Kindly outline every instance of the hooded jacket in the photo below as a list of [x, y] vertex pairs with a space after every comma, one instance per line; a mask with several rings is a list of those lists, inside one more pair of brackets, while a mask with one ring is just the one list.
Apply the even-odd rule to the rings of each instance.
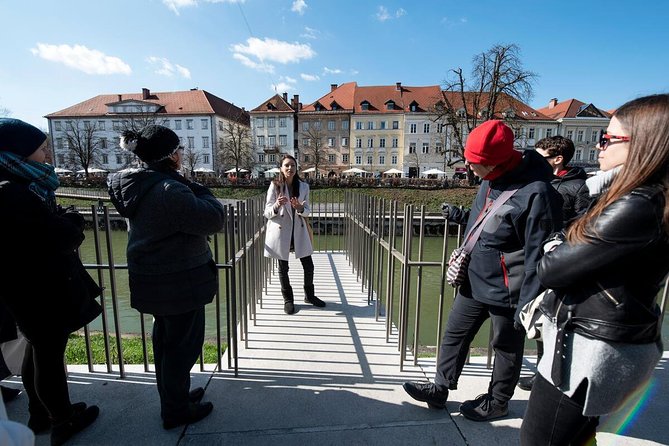
[[109, 193], [116, 210], [129, 221], [127, 259], [130, 278], [131, 306], [142, 312], [162, 315], [177, 314], [192, 310], [211, 301], [215, 293], [217, 273], [209, 246], [207, 236], [222, 230], [224, 221], [224, 207], [206, 187], [188, 181], [175, 172], [160, 172], [148, 169], [126, 169], [108, 177]]
[[482, 182], [469, 215], [466, 234], [484, 208], [487, 200], [494, 200], [505, 190], [519, 188], [486, 222], [479, 238], [472, 251], [466, 280], [460, 288], [460, 294], [489, 305], [516, 308], [516, 320], [518, 320], [518, 309], [538, 295], [542, 289], [536, 273], [536, 268], [541, 256], [543, 242], [551, 233], [562, 228], [562, 198], [550, 184], [553, 175], [550, 167], [540, 155], [533, 151], [525, 151], [520, 164], [495, 180]]
[[589, 205], [591, 200], [586, 182], [587, 174], [583, 169], [578, 167], [569, 167], [565, 175], [561, 176], [554, 176], [551, 183], [555, 189], [559, 192], [563, 199], [563, 217], [565, 225], [585, 212]]

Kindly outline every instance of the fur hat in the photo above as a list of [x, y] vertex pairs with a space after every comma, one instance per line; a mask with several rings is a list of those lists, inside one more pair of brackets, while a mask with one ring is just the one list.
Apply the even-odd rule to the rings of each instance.
[[148, 163], [156, 162], [165, 159], [174, 153], [179, 147], [180, 141], [178, 136], [170, 129], [166, 127], [158, 125], [149, 125], [138, 131], [130, 130], [124, 131], [120, 139], [120, 145], [123, 149], [131, 151], [140, 158], [143, 162]]
[[504, 163], [513, 158], [516, 151], [513, 146], [514, 136], [513, 131], [501, 121], [497, 120], [489, 120], [474, 128], [467, 139], [464, 152], [465, 158], [469, 163], [496, 166]]
[[42, 131], [32, 125], [20, 120], [11, 118], [0, 118], [0, 151], [7, 151], [26, 158], [33, 154], [43, 144], [47, 137]]

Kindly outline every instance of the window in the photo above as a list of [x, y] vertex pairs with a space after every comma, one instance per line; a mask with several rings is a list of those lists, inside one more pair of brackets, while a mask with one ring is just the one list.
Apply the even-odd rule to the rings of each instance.
[[399, 121], [392, 121], [392, 129], [399, 129]]
[[203, 138], [202, 136], [202, 147], [206, 149], [210, 148], [209, 147], [209, 138], [208, 136], [204, 136]]
[[552, 135], [552, 133], [553, 129], [546, 129], [546, 137], [551, 137]]
[[[117, 120], [113, 120], [112, 122], [112, 126], [113, 130], [118, 131], [122, 130], [121, 129], [120, 122]], [[176, 121], [178, 122], [178, 128], [180, 128], [180, 121]]]
[[100, 148], [103, 149], [107, 149], [107, 138], [101, 138], [100, 141]]
[[328, 147], [334, 147], [335, 145], [335, 139], [334, 137], [331, 137], [327, 138], [328, 143]]
[[435, 144], [435, 152], [439, 154], [443, 154], [443, 146], [441, 142], [437, 141]]
[[386, 139], [384, 138], [380, 138], [379, 143], [379, 147], [384, 148], [386, 147]]
[[373, 157], [372, 155], [368, 155], [367, 158], [367, 164], [371, 165], [373, 162]]
[[98, 121], [98, 129], [102, 131], [104, 131], [106, 127], [105, 122], [106, 121]]
[[387, 125], [386, 121], [381, 121], [380, 124], [380, 129], [385, 130], [386, 128], [386, 123]]
[[316, 130], [320, 130], [321, 128], [321, 122], [319, 121], [315, 121], [313, 124], [313, 128]]
[[367, 124], [367, 129], [370, 130], [374, 130], [374, 122], [372, 121], [368, 121]]
[[55, 126], [55, 130], [59, 131], [62, 130], [62, 125], [60, 121], [56, 121], [54, 122]]
[[347, 121], [341, 121], [341, 129], [344, 130], [348, 130], [349, 128], [349, 122]]
[[182, 126], [182, 121], [180, 120], [175, 120], [175, 130], [181, 130]]
[[415, 124], [410, 124], [410, 133], [416, 133], [417, 131], [417, 124], [413, 123]]
[[58, 154], [57, 157], [58, 163], [59, 165], [63, 165], [65, 162], [65, 158], [64, 154]]
[[305, 154], [304, 156], [304, 160], [305, 162], [309, 162], [310, 160], [310, 156]]
[[369, 148], [373, 148], [374, 138], [368, 138], [368, 142], [367, 147]]
[[188, 137], [188, 147], [189, 149], [193, 149], [195, 146], [194, 141], [194, 137]]
[[208, 154], [204, 154], [203, 157], [203, 163], [206, 164], [210, 164], [210, 155]]
[[287, 125], [287, 121], [286, 117], [280, 117], [279, 120], [279, 127], [281, 128], [285, 128]]
[[369, 107], [370, 103], [366, 101], [363, 101], [361, 104], [361, 110], [369, 110]]
[[388, 101], [386, 104], [386, 109], [389, 110], [394, 110], [395, 106], [395, 103], [392, 101]]
[[303, 138], [302, 143], [303, 147], [309, 147], [310, 145], [310, 139], [308, 138]]
[[357, 130], [362, 130], [363, 128], [363, 123], [361, 121], [357, 121], [355, 124], [356, 131]]
[[187, 119], [186, 122], [186, 127], [188, 130], [192, 130], [194, 128], [193, 123], [193, 119]]
[[362, 164], [362, 156], [360, 155], [356, 155], [355, 158], [355, 164]]
[[580, 160], [582, 157], [582, 150], [580, 149], [576, 149], [575, 154], [573, 158], [575, 160]]
[[116, 164], [119, 165], [123, 163], [123, 160], [121, 155], [116, 155]]
[[258, 128], [264, 128], [264, 118], [260, 117], [259, 117], [255, 119], [256, 127]]
[[62, 150], [63, 148], [63, 138], [59, 138], [61, 137], [57, 138], [56, 139], [56, 147], [58, 150]]
[[328, 122], [328, 130], [332, 131], [336, 129], [336, 125], [335, 121], [331, 121], [333, 120], [329, 121]]
[[578, 130], [577, 133], [577, 142], [583, 142], [584, 135], [584, 131], [582, 130]]
[[201, 129], [205, 130], [208, 129], [208, 119], [201, 119]]
[[424, 124], [423, 133], [429, 133], [430, 131], [430, 124], [428, 123], [426, 123]]
[[356, 138], [356, 143], [355, 147], [357, 148], [361, 148], [362, 146], [362, 142], [361, 138]]
[[259, 153], [258, 156], [258, 162], [260, 163], [264, 163], [265, 161], [265, 154], [263, 153]]
[[92, 128], [90, 126], [90, 121], [86, 120], [84, 122], [83, 120], [84, 128], [84, 129], [88, 129]]
[[392, 146], [393, 148], [397, 148], [398, 146], [398, 138], [392, 138]]
[[306, 121], [302, 123], [302, 130], [304, 131], [308, 131], [309, 129], [309, 123], [310, 122]]
[[108, 164], [108, 155], [106, 154], [102, 154], [102, 163], [104, 164]]
[[392, 155], [391, 158], [391, 164], [393, 165], [397, 165], [398, 158], [397, 155]]
[[276, 155], [274, 154], [269, 154], [268, 159], [269, 157], [269, 162], [272, 163], [272, 164], [277, 162], [276, 157]]
[[268, 136], [268, 143], [269, 147], [275, 147], [276, 145], [276, 137], [275, 135], [272, 135]]
[[259, 147], [264, 147], [265, 143], [265, 137], [263, 136], [257, 136], [257, 143]]
[[591, 142], [595, 143], [598, 141], [599, 133], [598, 129], [592, 129], [591, 136]]
[[416, 112], [418, 107], [417, 108], [417, 104], [415, 102], [411, 104], [410, 105], [410, 111], [412, 112]]
[[569, 139], [573, 140], [573, 130], [568, 130], [566, 134], [566, 137]]
[[343, 147], [347, 147], [348, 145], [348, 137], [342, 137], [341, 142], [341, 146]]
[[530, 139], [534, 139], [535, 137], [535, 129], [533, 128], [529, 128], [528, 138]]
[[412, 154], [416, 153], [416, 143], [410, 143], [409, 146], [409, 153]]
[[437, 130], [436, 128], [437, 133], [443, 133], [443, 130], [445, 126], [446, 125], [442, 123], [438, 123], [437, 126]]
[[332, 164], [336, 163], [336, 155], [334, 154], [329, 154], [328, 157], [328, 161], [331, 165]]
[[279, 145], [283, 147], [287, 146], [287, 135], [279, 135]]
[[424, 154], [428, 154], [429, 152], [429, 143], [423, 143], [422, 146], [422, 153]]
[[384, 155], [380, 155], [379, 158], [379, 164], [383, 165], [384, 163], [385, 165], [385, 157]]
[[596, 150], [590, 150], [589, 153], [589, 161], [595, 161], [597, 159], [596, 154]]
[[267, 127], [270, 128], [274, 128], [275, 126], [275, 118], [273, 117], [268, 117], [267, 122]]
[[224, 131], [224, 122], [222, 121], [218, 121], [218, 127], [220, 131]]
[[343, 164], [347, 164], [349, 161], [349, 155], [347, 154], [342, 154], [342, 162]]

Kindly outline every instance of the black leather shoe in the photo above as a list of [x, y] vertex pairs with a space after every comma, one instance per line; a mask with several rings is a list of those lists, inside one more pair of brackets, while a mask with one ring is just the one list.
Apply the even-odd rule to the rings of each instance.
[[285, 313], [290, 315], [295, 313], [295, 309], [294, 304], [291, 300], [291, 302], [285, 302], [284, 305], [284, 311]]
[[190, 404], [188, 410], [184, 415], [171, 418], [165, 418], [163, 422], [163, 428], [167, 430], [180, 426], [197, 422], [209, 415], [213, 409], [213, 404], [209, 401], [204, 403]]
[[205, 391], [202, 387], [198, 387], [196, 388], [195, 388], [189, 392], [189, 396], [188, 398], [190, 403], [199, 403], [202, 399], [204, 395]]
[[434, 384], [430, 382], [405, 382], [403, 385], [404, 390], [415, 400], [427, 403], [430, 408], [437, 409], [443, 409], [446, 407], [446, 403], [448, 396], [448, 390], [441, 390]]
[[[36, 434], [47, 432], [51, 427], [51, 422], [46, 412], [43, 413], [31, 415], [26, 425]], [[74, 413], [80, 413], [84, 411], [87, 407], [86, 403], [82, 402], [78, 402], [71, 405]]]
[[0, 390], [2, 397], [3, 402], [5, 403], [9, 402], [13, 400], [21, 393], [21, 389], [11, 388], [13, 387], [0, 386]]
[[316, 307], [321, 307], [321, 308], [326, 306], [326, 303], [315, 296], [311, 296], [313, 297], [305, 297], [304, 300], [305, 303], [309, 303], [315, 306]]
[[86, 408], [80, 412], [76, 412], [66, 421], [54, 425], [51, 434], [51, 446], [58, 446], [62, 445], [73, 436], [87, 427], [95, 421], [99, 414], [99, 408], [94, 405]]
[[519, 379], [517, 386], [521, 389], [527, 391], [531, 391], [531, 390], [536, 379], [536, 372], [534, 375], [527, 377], [523, 377]]
[[508, 403], [499, 401], [489, 394], [481, 394], [476, 399], [463, 402], [460, 407], [460, 413], [467, 418], [474, 421], [488, 421], [504, 417], [508, 415]]

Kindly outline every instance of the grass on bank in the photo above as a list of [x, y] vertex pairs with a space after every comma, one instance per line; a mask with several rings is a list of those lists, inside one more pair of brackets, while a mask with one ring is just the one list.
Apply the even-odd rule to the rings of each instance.
[[[74, 333], [70, 335], [66, 351], [66, 363], [72, 365], [76, 365], [87, 364], [87, 359], [85, 338], [82, 334]], [[121, 341], [123, 353], [124, 364], [142, 364], [144, 361], [144, 355], [142, 347], [142, 339], [138, 336], [122, 336]], [[92, 333], [90, 337], [93, 364], [105, 364], [106, 362], [104, 343], [104, 337], [102, 333]], [[217, 363], [217, 358], [216, 343], [205, 341], [203, 348], [203, 362], [209, 364]], [[109, 339], [111, 359], [113, 364], [119, 364], [116, 341], [116, 337], [110, 335]], [[153, 364], [154, 360], [150, 337], [147, 341], [148, 362]], [[222, 353], [227, 348], [226, 344], [222, 342]]]

